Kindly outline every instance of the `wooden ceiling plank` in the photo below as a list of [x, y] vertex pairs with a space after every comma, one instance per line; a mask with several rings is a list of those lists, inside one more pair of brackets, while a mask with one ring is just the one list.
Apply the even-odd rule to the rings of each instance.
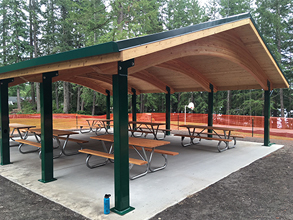
[[[97, 66], [91, 66], [91, 68], [97, 73], [87, 73], [86, 76], [89, 76], [87, 77], [92, 78], [98, 80], [100, 79], [112, 85], [112, 76], [110, 75], [105, 75], [105, 73]], [[136, 90], [136, 94], [139, 95], [141, 93], [139, 89], [137, 89], [137, 87], [128, 82], [128, 92], [131, 94], [133, 94], [131, 88], [135, 89]]]
[[210, 92], [210, 84], [213, 84], [214, 86], [214, 92], [218, 91], [217, 90], [217, 88], [215, 84], [211, 82], [198, 71], [194, 68], [192, 67], [188, 64], [178, 60], [174, 60], [170, 61], [166, 62], [168, 63], [163, 63], [156, 66], [168, 69], [173, 70], [189, 77], [197, 83], [206, 91]]
[[[129, 73], [130, 75], [137, 72], [163, 63], [171, 60], [176, 59], [183, 57], [190, 56], [203, 55], [219, 57], [230, 61], [236, 64], [244, 69], [252, 75], [256, 79], [263, 89], [267, 89], [266, 80], [267, 82], [268, 77], [260, 71], [261, 69], [257, 64], [254, 68], [249, 61], [252, 59], [248, 56], [246, 56], [247, 62], [242, 56], [241, 51], [236, 51], [232, 48], [230, 43], [224, 42], [219, 40], [214, 42], [210, 41], [210, 37], [189, 43], [183, 45], [160, 51], [155, 53], [140, 57], [135, 59], [135, 66], [129, 69]], [[108, 64], [102, 65], [101, 69], [106, 68], [110, 74], [114, 74], [117, 71], [115, 67], [112, 67]], [[208, 87], [204, 86], [205, 90]]]
[[[67, 82], [75, 83], [76, 84], [87, 87], [93, 90], [103, 94], [106, 95], [107, 95], [106, 90], [107, 89], [103, 87], [99, 85], [94, 81], [90, 81], [84, 78], [80, 77], [73, 77], [69, 79], [68, 78]], [[110, 90], [108, 89], [110, 91], [110, 95], [112, 95], [112, 90]]]
[[[236, 33], [232, 34], [224, 33], [221, 35], [214, 36], [210, 37], [217, 40], [216, 41], [223, 43], [227, 48], [229, 44], [230, 46], [230, 47], [237, 54], [239, 58], [237, 59], [241, 59], [244, 62], [246, 67], [250, 69], [250, 71], [249, 71], [255, 79], [259, 82], [263, 89], [267, 89], [267, 83], [266, 83], [268, 80], [271, 81], [260, 66], [258, 62], [254, 59], [253, 55], [246, 49], [244, 44], [240, 39], [240, 38], [235, 37]], [[231, 46], [232, 44], [233, 46], [232, 48]], [[235, 57], [237, 57], [236, 54]]]
[[142, 71], [135, 74], [130, 75], [130, 77], [134, 77], [138, 79], [142, 80], [151, 84], [156, 87], [161, 91], [164, 93], [167, 93], [166, 87], [167, 85], [170, 89], [170, 93], [173, 94], [175, 92], [172, 86], [168, 85], [155, 76], [150, 72], [147, 70], [142, 70]]

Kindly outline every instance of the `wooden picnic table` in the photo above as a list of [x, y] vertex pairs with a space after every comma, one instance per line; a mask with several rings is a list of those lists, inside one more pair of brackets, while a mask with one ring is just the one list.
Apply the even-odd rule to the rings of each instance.
[[[84, 126], [81, 126], [80, 131], [82, 133], [95, 132], [97, 136], [98, 135], [97, 132], [102, 129], [105, 129], [105, 134], [106, 134], [110, 133], [108, 131], [108, 122], [112, 122], [113, 120], [114, 119], [109, 119], [94, 118], [90, 118], [86, 119], [87, 122], [89, 127], [89, 131], [85, 132], [86, 131], [82, 131], [82, 127]], [[95, 130], [92, 128], [96, 128]]]
[[[186, 125], [181, 125], [178, 127], [182, 127], [187, 128], [188, 132], [188, 136], [184, 136], [190, 138], [190, 142], [189, 144], [185, 144], [183, 143], [184, 135], [179, 134], [175, 134], [175, 136], [179, 136], [183, 137], [181, 142], [183, 147], [189, 146], [192, 144], [197, 144], [199, 143], [201, 139], [215, 140], [219, 140], [218, 147], [219, 152], [229, 149], [229, 145], [231, 134], [232, 131], [236, 131], [240, 129], [237, 128], [217, 126], [194, 125], [192, 125], [188, 124]], [[226, 144], [225, 148], [221, 148], [220, 145], [222, 141]], [[193, 142], [194, 138], [198, 138], [200, 140], [199, 141], [195, 143]], [[232, 147], [235, 147], [236, 143], [236, 139], [234, 139], [234, 146]], [[208, 137], [205, 135], [212, 136], [217, 136], [215, 137]], [[220, 134], [219, 131], [223, 132], [223, 134]], [[200, 131], [196, 131], [196, 129], [200, 129]]]
[[[129, 137], [129, 144], [136, 152], [142, 160], [147, 162], [147, 167], [145, 171], [130, 178], [132, 180], [145, 175], [149, 172], [153, 172], [164, 169], [167, 165], [167, 156], [165, 155], [171, 155], [173, 156], [179, 154], [176, 152], [166, 151], [162, 150], [158, 150], [158, 153], [161, 153], [165, 160], [165, 161], [164, 165], [160, 167], [154, 168], [151, 166], [153, 155], [156, 151], [156, 148], [162, 146], [169, 144], [171, 143], [167, 141], [156, 140], [144, 139], [139, 138]], [[107, 152], [107, 150], [104, 142], [108, 142], [112, 143], [109, 153], [113, 155], [113, 152], [114, 135], [108, 134], [106, 135], [102, 135], [91, 137], [89, 138], [96, 140], [102, 141], [103, 146], [105, 151]], [[149, 151], [150, 153], [149, 158], [145, 151]], [[107, 157], [113, 159], [113, 156], [111, 157]], [[104, 155], [100, 155], [98, 156], [102, 156]]]
[[134, 121], [129, 121], [129, 128], [132, 133], [132, 136], [134, 136], [135, 130], [142, 132], [143, 132], [143, 127], [141, 126], [145, 126], [144, 128], [151, 132], [154, 136], [154, 139], [157, 140], [158, 140], [157, 135], [159, 128], [159, 126], [164, 125], [165, 125], [165, 123], [159, 122], [152, 122]]
[[[77, 134], [78, 134], [77, 132], [65, 130], [54, 129], [52, 130], [53, 134], [53, 135], [57, 142], [57, 147], [54, 148], [56, 149], [60, 147], [60, 154], [56, 157], [55, 158], [59, 157], [63, 154], [68, 156], [68, 154], [66, 154], [65, 149], [68, 142], [70, 135]], [[41, 135], [41, 128], [33, 128], [28, 131], [34, 134], [37, 141], [39, 143], [41, 142], [39, 138]], [[65, 140], [62, 146], [61, 147], [60, 139], [61, 139]], [[64, 136], [66, 137], [61, 137]], [[75, 140], [74, 138], [73, 140]]]
[[[14, 139], [13, 140], [13, 135], [16, 129], [17, 133], [18, 132], [20, 138], [22, 139], [26, 139], [28, 135], [28, 130], [32, 128], [33, 128], [37, 127], [32, 125], [28, 125], [17, 123], [10, 123], [9, 126], [12, 130], [11, 134], [10, 132], [10, 137], [13, 141]], [[22, 136], [22, 131], [21, 133], [20, 129], [25, 129], [26, 131]]]

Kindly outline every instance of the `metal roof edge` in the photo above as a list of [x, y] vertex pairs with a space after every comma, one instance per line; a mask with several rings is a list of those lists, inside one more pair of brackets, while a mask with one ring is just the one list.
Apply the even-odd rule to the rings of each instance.
[[258, 26], [253, 18], [251, 14], [250, 13], [250, 18], [259, 35], [267, 48], [270, 54], [273, 58], [281, 72], [286, 80], [289, 85], [289, 83], [288, 78], [287, 78], [278, 62], [275, 56], [272, 52], [269, 46], [261, 33], [258, 27]]
[[66, 61], [83, 58], [94, 56], [102, 55], [112, 53], [119, 52], [118, 46], [116, 42], [111, 41], [106, 43], [91, 46], [77, 49], [64, 52], [45, 56], [40, 57], [21, 62], [1, 67], [0, 68], [0, 74], [3, 73], [32, 67], [37, 66], [55, 63], [59, 62]]
[[224, 24], [249, 18], [251, 18], [251, 16], [249, 12], [248, 13], [244, 13], [224, 18], [206, 22], [181, 28], [163, 32], [153, 34], [135, 38], [118, 41], [116, 41], [117, 44], [120, 51], [150, 43], [175, 37], [183, 35], [190, 33], [195, 32], [214, 27]]

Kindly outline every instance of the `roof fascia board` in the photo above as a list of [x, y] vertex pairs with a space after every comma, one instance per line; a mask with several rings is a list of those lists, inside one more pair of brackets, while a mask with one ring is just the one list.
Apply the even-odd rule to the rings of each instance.
[[172, 38], [177, 37], [188, 34], [215, 27], [225, 24], [245, 19], [252, 18], [251, 17], [250, 13], [244, 13], [240, 14], [221, 19], [206, 22], [190, 26], [177, 29], [163, 32], [145, 36], [125, 40], [117, 41], [116, 42], [120, 51], [126, 50], [131, 48], [140, 46]]
[[56, 54], [49, 55], [32, 59], [18, 63], [6, 66], [0, 68], [0, 74], [7, 72], [15, 71], [28, 68], [51, 64], [60, 62], [64, 62], [72, 60], [85, 58], [89, 57], [102, 55], [111, 53], [115, 53], [119, 52], [118, 46], [116, 42], [107, 42], [109, 43], [105, 43], [88, 47], [81, 48]]
[[121, 53], [121, 57], [122, 61], [142, 56], [162, 50], [177, 46], [186, 43], [199, 39], [219, 33], [225, 31], [245, 25], [249, 25], [250, 19], [251, 18], [246, 18], [248, 19], [244, 19], [232, 22], [227, 23], [213, 27], [198, 31], [183, 35], [173, 37], [173, 38], [164, 39], [160, 41], [154, 42], [149, 43], [149, 44], [127, 49], [128, 50], [122, 50]]

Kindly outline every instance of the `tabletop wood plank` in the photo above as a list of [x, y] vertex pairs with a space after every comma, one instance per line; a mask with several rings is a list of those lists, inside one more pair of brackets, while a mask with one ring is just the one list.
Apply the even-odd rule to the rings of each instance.
[[179, 127], [193, 128], [206, 129], [218, 130], [229, 131], [236, 131], [241, 129], [229, 127], [222, 127], [212, 126], [196, 125], [180, 125]]
[[[77, 132], [64, 130], [55, 129], [51, 130], [53, 131], [53, 136], [60, 136], [65, 135], [78, 134]], [[30, 132], [35, 133], [38, 135], [42, 134], [41, 133], [41, 128], [33, 128], [29, 130]]]
[[138, 124], [153, 125], [165, 125], [165, 123], [159, 122], [149, 122], [135, 121], [130, 121], [127, 123], [132, 124]]
[[[157, 140], [149, 139], [145, 139], [139, 138], [129, 137], [129, 145], [139, 146], [144, 147], [150, 148], [154, 148], [165, 145], [170, 144], [170, 142], [166, 141]], [[105, 134], [107, 135], [102, 135], [90, 137], [92, 139], [94, 139], [102, 141], [114, 142], [114, 135], [110, 134]]]
[[107, 119], [93, 118], [89, 118], [85, 120], [88, 121], [97, 121], [106, 122], [110, 122], [114, 120], [112, 119]]
[[16, 123], [10, 123], [9, 126], [11, 128], [19, 129], [32, 128], [37, 127], [35, 126], [22, 124]]

